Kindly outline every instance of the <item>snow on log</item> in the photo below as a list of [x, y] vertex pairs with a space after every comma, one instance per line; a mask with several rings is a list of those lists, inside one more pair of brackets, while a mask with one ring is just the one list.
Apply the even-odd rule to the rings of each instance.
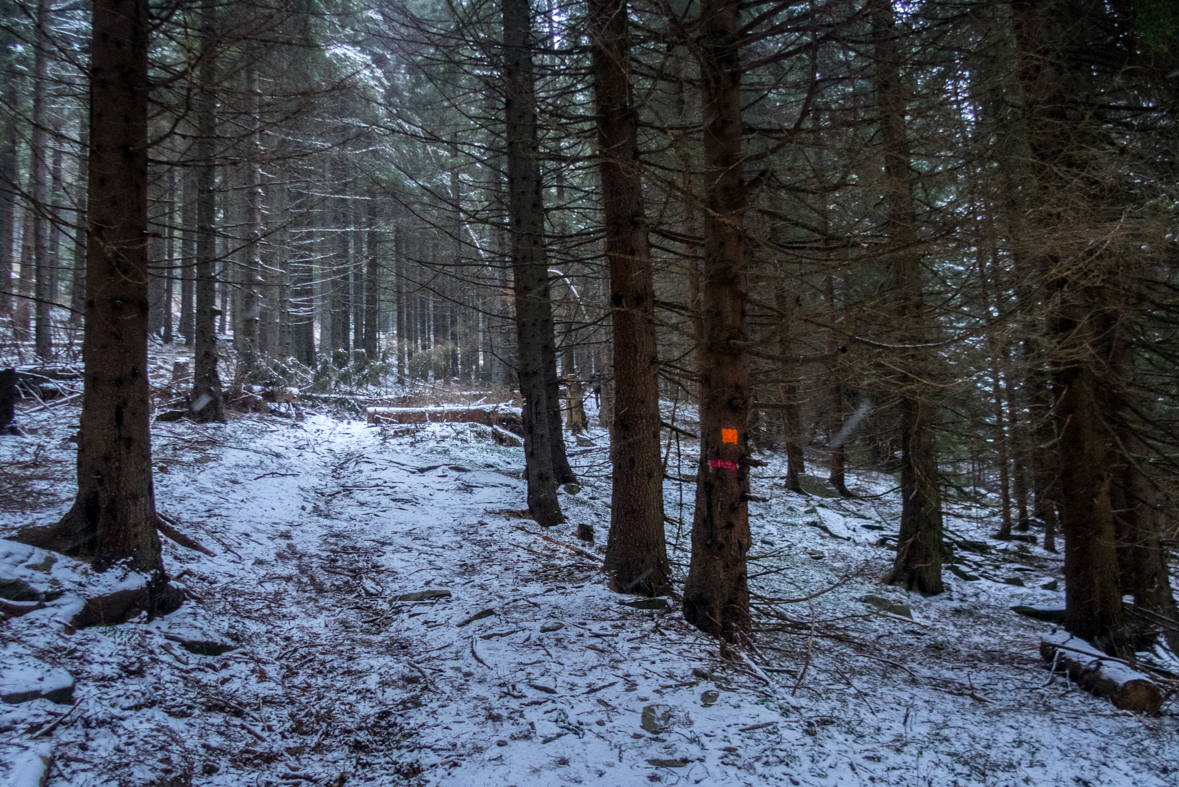
[[1058, 632], [1043, 638], [1039, 652], [1052, 669], [1065, 669], [1072, 680], [1091, 693], [1109, 700], [1119, 709], [1157, 715], [1163, 700], [1160, 688], [1145, 675], [1134, 670], [1124, 662], [1101, 652], [1085, 641], [1071, 636], [1065, 632]]
[[48, 779], [50, 767], [52, 762], [52, 749], [49, 743], [42, 743], [26, 750], [17, 757], [14, 768], [10, 772], [8, 777], [11, 787], [44, 787]]
[[518, 433], [522, 432], [522, 418], [521, 409], [502, 404], [491, 405], [445, 405], [418, 407], [366, 407], [368, 424], [419, 424], [437, 422], [451, 422], [474, 423]]

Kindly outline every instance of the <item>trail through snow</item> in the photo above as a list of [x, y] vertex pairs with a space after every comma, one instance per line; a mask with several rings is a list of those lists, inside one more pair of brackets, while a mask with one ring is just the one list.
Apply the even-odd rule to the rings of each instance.
[[[52, 745], [51, 785], [292, 785], [297, 784], [600, 785], [1117, 785], [1157, 787], [1179, 784], [1177, 717], [1144, 718], [1120, 712], [1048, 673], [1037, 658], [1038, 639], [1052, 626], [1016, 617], [1009, 605], [1059, 603], [1060, 593], [1039, 588], [1059, 576], [1059, 562], [1039, 550], [1022, 547], [1020, 588], [1004, 575], [951, 582], [951, 592], [935, 600], [912, 597], [878, 583], [892, 553], [876, 542], [894, 529], [892, 499], [840, 502], [785, 494], [776, 460], [758, 475], [753, 573], [764, 629], [738, 662], [721, 662], [715, 644], [683, 624], [674, 598], [665, 611], [607, 591], [599, 564], [609, 519], [605, 435], [572, 452], [582, 483], [561, 493], [569, 524], [545, 533], [523, 517], [522, 450], [493, 445], [482, 427], [454, 424], [378, 428], [315, 416], [302, 424], [271, 417], [235, 418], [228, 426], [173, 423], [154, 426], [157, 505], [216, 555], [211, 558], [166, 541], [165, 565], [190, 599], [167, 618], [65, 633], [60, 622], [89, 569], [64, 559], [37, 575], [45, 553], [12, 553], [0, 570], [64, 591], [43, 608], [0, 625], [5, 666], [27, 658], [75, 678], [74, 705], [43, 699], [0, 707], [0, 773], [27, 765], [39, 746]], [[26, 492], [0, 513], [0, 534], [59, 517], [70, 500], [71, 424], [63, 409], [22, 415], [31, 437], [0, 443], [0, 460]], [[681, 575], [686, 561], [690, 490], [668, 483], [669, 540]], [[571, 537], [580, 522], [595, 525], [600, 545], [585, 548]], [[864, 595], [910, 607], [912, 619], [879, 611]], [[233, 648], [202, 656], [184, 647], [201, 641]], [[805, 597], [835, 583], [838, 588], [804, 603], [784, 604], [766, 600]], [[677, 475], [694, 472], [687, 446]], [[966, 516], [950, 523], [963, 531], [980, 527]], [[959, 564], [980, 574], [996, 571], [964, 559]]]

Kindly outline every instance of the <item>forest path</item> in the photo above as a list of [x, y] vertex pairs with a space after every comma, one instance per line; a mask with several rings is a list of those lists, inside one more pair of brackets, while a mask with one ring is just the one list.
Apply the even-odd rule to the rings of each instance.
[[[169, 558], [189, 568], [174, 572], [200, 599], [168, 624], [174, 630], [186, 614], [197, 628], [236, 637], [255, 669], [239, 680], [226, 680], [220, 668], [195, 685], [207, 708], [254, 708], [223, 735], [257, 737], [226, 766], [269, 774], [276, 761], [327, 782], [332, 771], [374, 783], [401, 779], [458, 784], [503, 783], [547, 784], [644, 782], [662, 769], [690, 769], [707, 759], [700, 735], [690, 735], [689, 703], [703, 710], [693, 669], [706, 675], [709, 644], [668, 613], [631, 609], [605, 589], [597, 557], [520, 517], [525, 485], [519, 480], [520, 450], [495, 446], [475, 427], [439, 425], [422, 428], [383, 428], [319, 421], [307, 426], [240, 422], [227, 429], [182, 425], [176, 429], [177, 466], [199, 467], [196, 474], [168, 472], [159, 487], [159, 503], [220, 555], [212, 559], [169, 546]], [[605, 501], [562, 491], [565, 508], [595, 520], [604, 534]], [[755, 707], [728, 723], [740, 727], [781, 718]], [[206, 455], [202, 450], [194, 431], [217, 443]], [[711, 715], [731, 716], [729, 705], [718, 705]]]
[[[0, 707], [0, 766], [38, 743], [50, 743], [55, 759], [49, 786], [104, 784], [139, 787], [415, 784], [562, 787], [575, 784], [834, 785], [1121, 785], [1169, 787], [1179, 766], [1175, 718], [1142, 718], [1123, 713], [1057, 679], [1051, 682], [1034, 648], [1048, 626], [1013, 615], [1010, 603], [1050, 604], [1055, 593], [1040, 588], [1056, 565], [1041, 554], [1025, 588], [990, 579], [955, 582], [950, 593], [929, 600], [878, 584], [888, 552], [875, 542], [896, 503], [801, 499], [774, 488], [781, 457], [758, 475], [753, 573], [757, 592], [792, 599], [842, 584], [808, 603], [776, 607], [799, 621], [761, 630], [749, 660], [721, 664], [714, 644], [685, 625], [676, 610], [637, 609], [605, 588], [598, 547], [586, 547], [571, 538], [577, 524], [592, 524], [603, 537], [609, 520], [606, 440], [573, 451], [582, 488], [560, 492], [569, 523], [543, 533], [516, 510], [524, 506], [521, 449], [496, 446], [478, 427], [446, 424], [378, 428], [313, 416], [305, 423], [250, 416], [223, 425], [157, 424], [153, 432], [158, 507], [216, 554], [210, 557], [165, 541], [165, 566], [191, 598], [167, 618], [63, 633], [61, 600], [0, 626], [0, 658], [20, 653], [70, 673], [76, 682], [72, 709], [43, 700]], [[29, 414], [30, 438], [0, 445], [0, 457], [20, 479], [25, 508], [0, 507], [0, 532], [59, 516], [70, 500], [74, 423], [59, 412]], [[865, 593], [911, 606], [913, 619], [876, 614]], [[680, 485], [668, 485], [667, 510], [672, 519], [690, 516], [690, 499], [679, 509]], [[687, 533], [669, 526], [673, 560], [682, 573]], [[190, 652], [183, 643], [216, 642], [230, 648], [216, 656]], [[87, 571], [62, 559], [51, 573], [67, 579]], [[960, 519], [954, 525], [977, 539], [986, 522]], [[827, 638], [810, 639], [809, 613]], [[691, 450], [671, 472], [690, 473]]]

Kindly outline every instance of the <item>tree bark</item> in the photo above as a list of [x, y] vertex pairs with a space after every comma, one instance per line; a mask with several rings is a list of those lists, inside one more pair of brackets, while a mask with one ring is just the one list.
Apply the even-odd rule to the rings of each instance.
[[185, 171], [183, 178], [183, 203], [181, 213], [181, 264], [180, 269], [181, 289], [180, 293], [181, 309], [179, 331], [183, 335], [185, 344], [191, 346], [195, 338], [195, 272], [197, 225], [197, 205], [199, 201], [199, 191], [196, 175], [190, 171]]
[[[295, 359], [307, 367], [315, 365], [316, 351], [314, 328], [316, 304], [313, 277], [314, 242], [304, 240], [295, 247], [300, 251], [289, 263], [291, 282], [290, 322], [291, 350]], [[305, 190], [298, 193], [292, 212], [295, 237], [303, 238], [310, 223], [309, 195]]]
[[173, 343], [173, 297], [175, 273], [175, 248], [176, 244], [175, 221], [176, 197], [177, 193], [176, 170], [175, 166], [169, 166], [167, 172], [165, 209], [162, 230], [165, 234], [164, 265], [164, 279], [162, 340], [167, 344]]
[[241, 312], [236, 322], [242, 336], [234, 335], [243, 368], [245, 382], [253, 383], [259, 375], [261, 358], [260, 329], [262, 305], [260, 289], [263, 267], [262, 253], [264, 238], [262, 163], [263, 155], [261, 135], [260, 98], [256, 65], [252, 63], [245, 69], [245, 87], [253, 125], [247, 145], [246, 200], [247, 245], [242, 254], [245, 263], [241, 272], [242, 287], [240, 297]]
[[293, 354], [292, 341], [292, 327], [291, 282], [293, 219], [289, 212], [290, 194], [288, 188], [274, 187], [267, 190], [273, 215], [287, 218], [278, 222], [278, 228], [266, 247], [269, 253], [271, 277], [271, 297], [274, 337], [269, 353], [275, 358], [285, 363]]
[[[49, 215], [50, 211], [48, 181], [49, 169], [48, 154], [48, 114], [46, 106], [50, 91], [48, 68], [50, 55], [49, 24], [50, 9], [48, 0], [38, 0], [35, 19], [33, 109], [29, 167], [31, 172], [33, 247], [35, 278], [34, 294], [35, 298], [35, 352], [42, 361], [49, 360], [53, 351], [51, 316], [50, 266], [57, 263], [50, 260], [48, 251]], [[22, 279], [30, 274], [22, 265]]]
[[364, 350], [365, 303], [365, 278], [368, 267], [368, 255], [365, 246], [366, 233], [364, 229], [365, 219], [363, 200], [357, 195], [351, 195], [349, 202], [349, 222], [347, 232], [351, 242], [351, 253], [349, 264], [350, 293], [352, 338], [351, 347], [354, 352]]
[[700, 33], [705, 181], [708, 185], [704, 223], [704, 254], [701, 320], [703, 342], [701, 350], [700, 457], [692, 534], [692, 552], [683, 600], [684, 617], [703, 632], [734, 642], [750, 625], [746, 557], [751, 541], [747, 503], [749, 488], [747, 426], [752, 397], [746, 351], [748, 279], [744, 222], [748, 194], [742, 177], [739, 4], [736, 0], [701, 0]]
[[1043, 658], [1052, 668], [1062, 669], [1083, 688], [1097, 696], [1107, 699], [1118, 708], [1153, 715], [1158, 713], [1164, 698], [1158, 686], [1146, 676], [1119, 662], [1103, 658], [1104, 654], [1094, 648], [1087, 642], [1063, 633], [1054, 633], [1041, 641], [1040, 651]]
[[[996, 535], [997, 539], [1010, 539], [1012, 532], [1012, 516], [1009, 451], [1010, 442], [1001, 368], [1006, 365], [1006, 348], [1002, 342], [1002, 337], [992, 337], [989, 342], [992, 407], [995, 415], [995, 435], [996, 461], [999, 471], [1000, 501], [1000, 527]], [[992, 300], [990, 293], [988, 264], [980, 246], [978, 257], [979, 278], [982, 301], [988, 313], [999, 309], [998, 298]], [[998, 260], [993, 257], [992, 262], [997, 268]]]
[[559, 408], [555, 435], [549, 411], [556, 402], [549, 402], [548, 359], [552, 357], [555, 377], [555, 348], [544, 232], [544, 213], [535, 110], [535, 79], [531, 52], [532, 40], [531, 11], [527, 0], [502, 0], [505, 107], [507, 150], [510, 241], [517, 328], [519, 381], [524, 402], [524, 427], [528, 507], [532, 516], [542, 526], [551, 526], [564, 521], [557, 497], [558, 476], [554, 466], [555, 442], [561, 440]]
[[[330, 346], [333, 364], [342, 359], [333, 351], [343, 351], [345, 360], [350, 346], [351, 320], [351, 301], [349, 289], [349, 281], [352, 262], [349, 243], [349, 234], [345, 229], [348, 225], [349, 213], [346, 196], [338, 194], [330, 199], [331, 219], [339, 231], [334, 234], [334, 252], [330, 260], [327, 303], [329, 311], [327, 316], [331, 324]], [[343, 190], [347, 174], [342, 160], [336, 163], [334, 181], [324, 185], [337, 191]], [[346, 365], [346, 361], [338, 366]]]
[[[1121, 586], [1124, 592], [1133, 595], [1135, 612], [1146, 617], [1139, 629], [1151, 631], [1162, 618], [1163, 639], [1172, 652], [1179, 652], [1179, 612], [1170, 583], [1167, 548], [1165, 544], [1155, 484], [1143, 471], [1149, 460], [1149, 451], [1139, 432], [1149, 424], [1130, 422], [1131, 414], [1123, 412], [1119, 414], [1119, 443], [1127, 453], [1116, 466], [1111, 492], [1111, 501], [1115, 514], [1115, 533]], [[1134, 647], [1139, 650], [1147, 648], [1152, 637], [1135, 637]]]
[[872, 0], [870, 5], [874, 35], [876, 91], [883, 150], [888, 231], [884, 316], [893, 322], [892, 338], [901, 348], [892, 363], [899, 372], [894, 376], [901, 420], [901, 482], [902, 510], [897, 556], [887, 582], [927, 594], [937, 594], [944, 590], [941, 574], [943, 539], [937, 461], [932, 424], [932, 387], [927, 382], [930, 365], [929, 351], [923, 347], [927, 340], [921, 268], [906, 123], [907, 97], [901, 78], [893, 8], [888, 0]]
[[406, 267], [404, 258], [405, 228], [405, 219], [400, 215], [400, 211], [395, 206], [393, 219], [394, 295], [395, 304], [396, 368], [398, 380], [405, 380], [407, 375], [408, 333], [410, 324], [408, 317], [408, 303], [409, 299], [405, 284]]
[[843, 497], [852, 497], [846, 486], [846, 443], [849, 435], [844, 434], [847, 413], [843, 381], [842, 354], [836, 327], [838, 316], [834, 273], [829, 271], [824, 278], [824, 298], [828, 327], [825, 348], [827, 359], [827, 372], [830, 394], [828, 400], [830, 411], [828, 429], [830, 442], [828, 463], [830, 485]]
[[1008, 423], [1011, 436], [1012, 484], [1017, 520], [1016, 529], [1025, 533], [1030, 528], [1028, 501], [1027, 470], [1029, 448], [1025, 425], [1021, 420], [1012, 371], [1013, 364], [1010, 353], [1004, 348], [1003, 357], [1005, 361], [1002, 371], [1003, 386]]
[[[5, 111], [0, 129], [0, 179], [0, 317], [10, 317], [13, 308], [14, 266], [14, 249], [17, 216], [16, 207], [17, 177], [17, 138], [14, 114]], [[0, 30], [1, 42], [4, 50], [0, 54], [0, 72], [5, 80], [0, 100], [6, 106], [11, 106], [16, 92], [11, 72], [12, 48], [7, 31]]]
[[797, 363], [793, 361], [792, 331], [794, 326], [792, 311], [788, 304], [789, 297], [783, 281], [778, 281], [774, 288], [775, 307], [780, 313], [778, 317], [783, 323], [779, 329], [778, 352], [780, 360], [777, 369], [780, 379], [778, 388], [782, 401], [781, 415], [787, 458], [786, 488], [792, 492], [803, 493], [800, 478], [805, 472], [805, 459], [798, 399]]
[[364, 280], [364, 318], [363, 347], [369, 360], [374, 363], [379, 359], [378, 336], [379, 323], [380, 261], [378, 253], [379, 234], [378, 230], [379, 216], [378, 204], [376, 194], [370, 191], [367, 206], [367, 215], [366, 272]]
[[1118, 280], [1113, 264], [1102, 253], [1090, 254], [1075, 224], [1076, 211], [1086, 210], [1086, 222], [1101, 222], [1121, 208], [1102, 204], [1104, 174], [1093, 167], [1088, 113], [1079, 117], [1071, 111], [1091, 76], [1087, 67], [1061, 59], [1057, 53], [1084, 44], [1084, 25], [1076, 25], [1065, 4], [1012, 0], [1032, 183], [1041, 218], [1036, 231], [1045, 239], [1033, 267], [1048, 296], [1047, 347], [1059, 444], [1060, 523], [1065, 542], [1066, 630], [1108, 652], [1128, 651], [1115, 541], [1115, 518], [1111, 493], [1115, 463], [1104, 414], [1116, 411], [1119, 394], [1112, 391], [1108, 363], [1124, 350], [1117, 338], [1125, 328], [1110, 301]]
[[224, 315], [224, 307], [219, 311], [215, 306], [216, 284], [214, 271], [217, 254], [216, 215], [216, 166], [215, 162], [216, 100], [213, 90], [216, 78], [215, 45], [215, 7], [212, 0], [202, 0], [201, 62], [199, 68], [197, 95], [195, 99], [198, 138], [194, 147], [198, 162], [197, 177], [197, 218], [194, 329], [194, 382], [190, 407], [192, 420], [226, 422], [218, 363], [216, 328], [217, 317]]
[[165, 239], [164, 234], [167, 223], [167, 217], [159, 207], [165, 200], [163, 175], [156, 167], [149, 170], [149, 203], [158, 215], [155, 219], [149, 221], [148, 244], [149, 267], [148, 272], [148, 329], [149, 335], [160, 336], [164, 322], [164, 292], [166, 280]]
[[[658, 379], [659, 365], [655, 323], [652, 261], [644, 211], [637, 133], [638, 119], [630, 84], [630, 48], [626, 0], [590, 0], [588, 9], [594, 80], [607, 261], [609, 271], [614, 373], [618, 386], [611, 439], [612, 487], [611, 522], [604, 566], [613, 590], [652, 596], [667, 592], [670, 587], [670, 569], [665, 544]], [[567, 383], [571, 394], [576, 383]]]
[[179, 595], [168, 586], [163, 570], [152, 479], [147, 358], [147, 227], [148, 5], [146, 0], [94, 0], [90, 68], [91, 146], [89, 160], [90, 199], [86, 314], [83, 348], [85, 375], [78, 457], [78, 496], [72, 508], [37, 544], [92, 560], [99, 571], [120, 563], [150, 576], [141, 608], [151, 613], [167, 612], [179, 605]]

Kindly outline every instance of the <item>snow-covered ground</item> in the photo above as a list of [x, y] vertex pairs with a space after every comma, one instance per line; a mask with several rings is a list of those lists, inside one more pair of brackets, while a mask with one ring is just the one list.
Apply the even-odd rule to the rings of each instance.
[[[0, 540], [0, 578], [25, 578], [31, 587], [64, 592], [45, 607], [0, 624], [3, 673], [40, 669], [50, 681], [73, 677], [72, 704], [42, 699], [0, 706], [0, 774], [36, 765], [31, 756], [53, 752], [49, 785], [606, 785], [1122, 785], [1144, 787], [1179, 785], [1179, 719], [1173, 700], [1154, 718], [1123, 712], [1047, 672], [1038, 654], [1039, 639], [1053, 627], [1011, 613], [1013, 606], [1063, 607], [1060, 558], [1025, 544], [990, 541], [990, 556], [962, 555], [944, 596], [925, 598], [879, 584], [893, 554], [881, 537], [896, 533], [898, 501], [888, 478], [856, 477], [853, 487], [869, 496], [852, 502], [786, 493], [780, 457], [756, 471], [754, 493], [769, 500], [751, 505], [755, 544], [751, 566], [760, 631], [735, 662], [722, 662], [716, 645], [683, 623], [674, 598], [664, 611], [606, 591], [599, 565], [609, 521], [608, 460], [604, 431], [569, 449], [583, 482], [560, 493], [569, 523], [545, 532], [523, 517], [522, 449], [496, 446], [484, 427], [459, 424], [377, 427], [312, 414], [302, 423], [276, 416], [235, 416], [227, 426], [161, 422], [154, 427], [157, 507], [216, 556], [165, 543], [166, 569], [189, 594], [182, 608], [166, 618], [65, 632], [81, 588], [97, 580], [85, 566]], [[70, 503], [78, 409], [72, 403], [17, 415], [30, 436], [0, 439], [0, 533], [59, 518]], [[688, 557], [692, 488], [667, 482], [668, 541], [682, 579]], [[983, 509], [958, 508], [947, 524], [959, 538], [985, 541], [995, 525]], [[695, 445], [670, 446], [671, 475], [693, 474]], [[596, 527], [599, 545], [586, 547], [572, 536], [582, 522]]]

